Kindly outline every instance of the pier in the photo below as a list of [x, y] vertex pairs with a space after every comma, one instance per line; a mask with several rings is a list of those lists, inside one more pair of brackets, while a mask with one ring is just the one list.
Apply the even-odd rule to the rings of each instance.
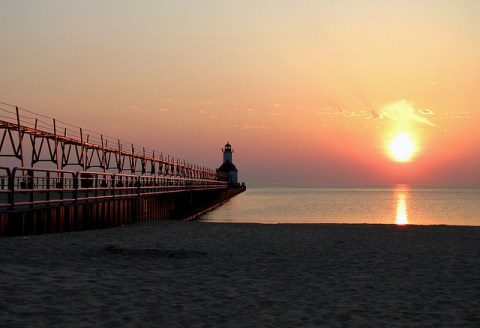
[[183, 220], [193, 219], [245, 190], [245, 186], [231, 183], [225, 173], [161, 153], [93, 132], [4, 103], [0, 104], [0, 236], [48, 233], [112, 227], [144, 220], [178, 219]]

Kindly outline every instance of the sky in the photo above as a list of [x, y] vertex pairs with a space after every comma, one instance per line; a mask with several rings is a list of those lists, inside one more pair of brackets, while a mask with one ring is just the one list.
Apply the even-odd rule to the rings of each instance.
[[[0, 0], [0, 100], [78, 126], [213, 168], [222, 164], [222, 148], [228, 140], [234, 149], [233, 160], [239, 171], [239, 179], [248, 183], [300, 183], [458, 185], [480, 185], [480, 0], [437, 1], [429, 0], [380, 1], [294, 0], [196, 1], [126, 1], [120, 0], [90, 1], [38, 1]], [[400, 133], [407, 133], [414, 147], [410, 160], [400, 162], [393, 158], [388, 144]]]

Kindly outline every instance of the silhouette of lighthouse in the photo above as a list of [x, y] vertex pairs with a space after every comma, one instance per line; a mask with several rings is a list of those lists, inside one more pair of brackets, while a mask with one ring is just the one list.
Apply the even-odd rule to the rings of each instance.
[[231, 186], [237, 186], [238, 184], [238, 171], [234, 164], [233, 165], [232, 156], [233, 151], [228, 141], [224, 148], [222, 148], [223, 156], [223, 163], [217, 170], [218, 173], [223, 175], [227, 177], [228, 184]]

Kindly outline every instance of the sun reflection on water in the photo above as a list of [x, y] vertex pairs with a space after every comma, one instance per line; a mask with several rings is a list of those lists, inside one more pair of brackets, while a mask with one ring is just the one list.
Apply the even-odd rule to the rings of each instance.
[[396, 224], [399, 225], [407, 225], [408, 223], [408, 210], [407, 206], [408, 194], [408, 186], [402, 185], [398, 185], [395, 190], [396, 202]]

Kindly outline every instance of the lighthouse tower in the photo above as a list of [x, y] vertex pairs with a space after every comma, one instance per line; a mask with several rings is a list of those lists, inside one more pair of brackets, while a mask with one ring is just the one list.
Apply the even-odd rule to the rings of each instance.
[[232, 160], [232, 155], [233, 151], [230, 144], [227, 142], [228, 143], [224, 146], [226, 147], [222, 149], [223, 155], [223, 163], [233, 163]]
[[224, 148], [222, 148], [223, 156], [223, 163], [217, 170], [218, 173], [223, 175], [227, 177], [228, 179], [228, 184], [231, 186], [237, 186], [238, 182], [238, 171], [234, 164], [233, 165], [232, 156], [233, 151], [230, 144], [229, 145], [228, 141]]

